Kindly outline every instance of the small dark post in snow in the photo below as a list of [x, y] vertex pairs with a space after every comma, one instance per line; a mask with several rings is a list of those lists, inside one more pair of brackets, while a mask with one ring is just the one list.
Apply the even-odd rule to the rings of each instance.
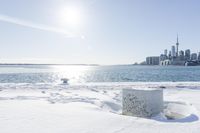
[[65, 78], [62, 78], [61, 81], [63, 81], [63, 84], [68, 84], [69, 79]]

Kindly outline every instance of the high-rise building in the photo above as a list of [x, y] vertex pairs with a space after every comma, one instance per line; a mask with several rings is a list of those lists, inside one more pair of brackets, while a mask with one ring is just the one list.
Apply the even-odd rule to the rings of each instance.
[[149, 56], [151, 57], [147, 57], [146, 60], [146, 64], [149, 65], [159, 65], [159, 57], [157, 56]]
[[185, 60], [188, 60], [186, 61], [190, 60], [190, 49], [186, 49], [188, 50], [185, 50]]
[[177, 39], [176, 46], [177, 50], [176, 51], [176, 55], [178, 58], [179, 50], [178, 49], [179, 45], [178, 36], [177, 34]]
[[192, 53], [191, 56], [191, 60], [197, 60], [197, 53]]
[[176, 46], [172, 46], [171, 49], [171, 56], [174, 57], [176, 56], [175, 47]]
[[172, 57], [171, 51], [169, 51], [169, 52], [168, 57], [171, 61]]
[[161, 54], [159, 58], [160, 61], [163, 61], [167, 59], [167, 56], [163, 54]]
[[190, 49], [187, 49], [184, 51], [180, 49], [179, 51], [179, 39], [177, 34], [177, 37], [176, 44], [172, 46], [171, 45], [171, 50], [168, 51], [167, 49], [164, 50], [164, 54], [163, 52], [159, 57], [154, 56], [148, 57], [146, 59], [146, 64], [149, 65], [157, 65], [158, 63], [158, 59], [159, 61], [159, 65], [183, 65], [181, 66], [186, 65], [190, 66], [193, 65], [199, 65], [200, 67], [200, 51], [197, 53], [192, 53], [192, 55]]
[[198, 54], [198, 59], [200, 62], [200, 51]]
[[172, 57], [170, 56], [172, 56], [172, 52], [170, 50], [168, 56]]
[[179, 56], [180, 60], [184, 60], [184, 51], [180, 50], [182, 51], [179, 51]]
[[179, 51], [179, 56], [184, 56], [184, 51], [180, 50], [182, 51]]
[[164, 54], [166, 57], [168, 52], [166, 48], [164, 51]]

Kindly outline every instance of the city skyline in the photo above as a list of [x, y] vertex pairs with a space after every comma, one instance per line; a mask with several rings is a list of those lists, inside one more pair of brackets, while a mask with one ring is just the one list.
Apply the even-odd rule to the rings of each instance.
[[150, 56], [146, 57], [146, 61], [141, 63], [141, 64], [152, 65], [159, 65], [163, 66], [172, 65], [191, 66], [195, 66], [200, 65], [200, 52], [196, 53], [191, 51], [189, 48], [184, 50], [180, 49], [179, 46], [180, 46], [178, 34], [177, 33], [177, 37], [175, 45], [172, 45], [170, 50], [166, 49], [164, 49], [163, 53], [162, 53], [158, 56]]
[[200, 16], [198, 15], [200, 2], [196, 0], [189, 1], [185, 0], [181, 1], [177, 0], [169, 1], [152, 0], [154, 1], [140, 0], [141, 1], [136, 0], [132, 1], [128, 0], [112, 0], [108, 1], [104, 0], [61, 0], [57, 1], [51, 0], [28, 0], [30, 1], [23, 0], [19, 1], [3, 0], [0, 3], [0, 38], [0, 63], [47, 63], [54, 64], [54, 63], [69, 64], [131, 64], [144, 61], [147, 55], [158, 55], [162, 49], [166, 48], [170, 45], [175, 44], [174, 36], [178, 33], [182, 50], [190, 47], [191, 51], [198, 52], [199, 48], [200, 40], [198, 37], [200, 36], [199, 30]]

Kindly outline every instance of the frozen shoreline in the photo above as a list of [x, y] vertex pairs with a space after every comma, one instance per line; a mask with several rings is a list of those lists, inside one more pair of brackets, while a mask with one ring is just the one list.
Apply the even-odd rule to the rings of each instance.
[[[70, 85], [56, 84], [0, 84], [0, 124], [1, 132], [6, 133], [23, 133], [27, 132], [32, 133], [42, 133], [46, 132], [51, 133], [62, 133], [71, 132], [84, 133], [88, 132], [95, 133], [126, 133], [135, 132], [139, 133], [143, 132], [154, 133], [169, 133], [173, 132], [180, 133], [197, 133], [200, 126], [199, 116], [200, 104], [200, 83], [196, 82], [148, 82], [150, 83], [144, 82], [137, 83], [133, 82], [131, 83], [101, 83], [79, 84]], [[162, 88], [164, 91], [164, 100], [169, 109], [170, 110], [180, 112], [186, 117], [175, 120], [168, 120], [163, 117], [162, 114], [150, 119], [139, 118], [121, 115], [121, 89], [126, 88]]]

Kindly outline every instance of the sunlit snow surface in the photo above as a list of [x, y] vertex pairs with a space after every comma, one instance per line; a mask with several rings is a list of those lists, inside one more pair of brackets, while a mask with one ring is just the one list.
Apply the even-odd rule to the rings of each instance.
[[[116, 83], [105, 83], [75, 84], [71, 85], [59, 84], [4, 84], [0, 84], [0, 132], [5, 133], [103, 133], [129, 133], [131, 132], [142, 133], [146, 132], [151, 133], [169, 133], [173, 132], [180, 133], [199, 133], [200, 125], [199, 118], [200, 102], [200, 83], [196, 82], [183, 82], [176, 83], [172, 82], [152, 83]], [[164, 112], [150, 119], [120, 115], [122, 111], [121, 91], [125, 88], [162, 88], [164, 91], [164, 96], [165, 108]]]

